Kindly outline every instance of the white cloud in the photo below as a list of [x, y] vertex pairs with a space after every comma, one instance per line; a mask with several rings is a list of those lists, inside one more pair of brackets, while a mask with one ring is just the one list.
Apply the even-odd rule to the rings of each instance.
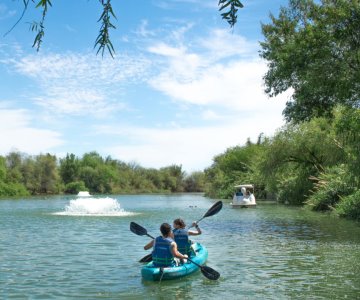
[[130, 139], [125, 145], [122, 141], [116, 145], [103, 149], [103, 152], [110, 154], [113, 157], [125, 161], [135, 161], [145, 167], [153, 167], [157, 168], [175, 164], [182, 165], [184, 170], [190, 172], [203, 169], [210, 166], [215, 155], [222, 153], [229, 147], [240, 145], [244, 145], [248, 137], [255, 143], [260, 133], [264, 133], [267, 136], [272, 136], [276, 129], [283, 125], [282, 119], [276, 115], [265, 112], [261, 112], [253, 115], [248, 114], [240, 115], [236, 118], [230, 118], [220, 125], [199, 127], [160, 129], [158, 128], [149, 128], [118, 126], [114, 126], [110, 128], [102, 127], [97, 128], [97, 134], [113, 136], [114, 141], [123, 138]]
[[140, 24], [135, 32], [138, 35], [144, 38], [146, 38], [150, 36], [154, 36], [155, 34], [155, 32], [154, 31], [148, 30], [148, 21], [146, 20], [142, 20]]
[[213, 157], [223, 152], [229, 147], [243, 145], [249, 137], [254, 143], [261, 132], [270, 137], [283, 125], [282, 111], [289, 95], [284, 94], [274, 99], [269, 99], [263, 90], [263, 77], [266, 71], [266, 64], [257, 57], [258, 46], [237, 35], [230, 35], [224, 31], [214, 30], [208, 37], [193, 41], [194, 49], [181, 43], [177, 45], [162, 42], [154, 43], [147, 51], [158, 56], [162, 61], [160, 74], [150, 79], [149, 83], [153, 89], [157, 90], [175, 100], [179, 106], [185, 104], [190, 107], [195, 106], [203, 109], [202, 120], [211, 121], [212, 126], [207, 123], [186, 128], [177, 127], [168, 129], [127, 127], [122, 126], [122, 130], [110, 132], [115, 136], [131, 138], [130, 143], [105, 148], [107, 152], [120, 159], [130, 161], [136, 161], [145, 167], [157, 167], [166, 166], [174, 163], [183, 165], [185, 170], [190, 171], [204, 168], [211, 165]]
[[235, 113], [249, 111], [279, 111], [279, 107], [283, 108], [286, 100], [284, 96], [274, 101], [269, 101], [263, 90], [263, 78], [267, 69], [265, 62], [258, 58], [258, 43], [251, 42], [238, 35], [231, 35], [223, 30], [212, 30], [207, 38], [201, 38], [193, 43], [195, 47], [191, 50], [183, 45], [175, 46], [163, 43], [157, 43], [147, 49], [150, 53], [157, 54], [163, 61], [163, 67], [160, 73], [149, 80], [150, 86], [170, 97], [178, 102], [205, 107], [214, 111], [218, 107]]
[[14, 149], [18, 149], [20, 151], [26, 151], [27, 154], [37, 154], [47, 152], [49, 152], [56, 147], [61, 145], [64, 143], [59, 133], [50, 130], [34, 128], [31, 124], [32, 118], [27, 110], [21, 109], [4, 109], [0, 108], [0, 135], [2, 140], [0, 144], [0, 153], [5, 154]]
[[158, 77], [154, 77], [150, 82], [153, 88], [180, 102], [197, 105], [212, 107], [222, 107], [237, 112], [278, 109], [279, 105], [284, 108], [284, 100], [277, 100], [270, 101], [263, 90], [262, 76], [265, 74], [266, 68], [265, 64], [259, 60], [249, 61], [240, 60], [236, 61], [232, 61], [227, 64], [220, 64], [209, 66], [198, 72], [193, 72], [195, 78], [184, 80], [184, 73], [176, 67], [171, 68], [172, 64], [169, 64], [169, 69], [160, 74]]
[[235, 34], [233, 34], [227, 30], [217, 29], [212, 29], [206, 38], [200, 38], [198, 42], [199, 46], [203, 47], [207, 52], [207, 56], [214, 60], [231, 57], [231, 56], [244, 57], [248, 57], [252, 58], [257, 55], [258, 47], [259, 47], [257, 42], [247, 40], [245, 37]]
[[207, 120], [218, 120], [222, 118], [221, 116], [212, 110], [206, 109], [208, 110], [203, 111], [202, 114], [202, 119]]
[[105, 118], [116, 109], [117, 110], [122, 110], [126, 108], [125, 104], [121, 102], [117, 103], [117, 102], [112, 103], [111, 101], [107, 99], [100, 93], [90, 88], [82, 90], [77, 89], [71, 90], [62, 87], [56, 88], [48, 89], [46, 97], [34, 97], [35, 103], [41, 106], [46, 110], [66, 115], [88, 115], [90, 114], [96, 117]]
[[148, 71], [151, 61], [142, 57], [122, 55], [113, 59], [96, 57], [92, 54], [79, 54], [69, 53], [67, 54], [56, 54], [28, 55], [17, 59], [7, 60], [7, 65], [14, 66], [15, 70], [19, 73], [33, 79], [38, 84], [39, 88], [37, 96], [32, 98], [39, 105], [55, 114], [60, 113], [78, 115], [82, 114], [93, 115], [99, 115], [102, 113], [114, 112], [123, 109], [126, 105], [121, 98], [122, 94], [121, 90], [127, 85], [137, 83], [142, 83], [144, 74]]

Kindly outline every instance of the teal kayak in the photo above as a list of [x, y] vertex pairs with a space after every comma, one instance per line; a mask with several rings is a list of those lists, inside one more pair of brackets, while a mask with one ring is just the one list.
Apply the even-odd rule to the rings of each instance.
[[151, 262], [142, 267], [141, 272], [142, 278], [145, 280], [152, 281], [167, 280], [180, 278], [186, 276], [195, 272], [201, 268], [195, 264], [201, 265], [200, 266], [204, 265], [206, 261], [208, 256], [208, 252], [205, 247], [198, 243], [193, 243], [192, 247], [196, 255], [190, 256], [191, 260], [195, 262], [196, 264], [189, 261], [185, 263], [178, 266], [161, 268], [153, 266], [153, 262]]

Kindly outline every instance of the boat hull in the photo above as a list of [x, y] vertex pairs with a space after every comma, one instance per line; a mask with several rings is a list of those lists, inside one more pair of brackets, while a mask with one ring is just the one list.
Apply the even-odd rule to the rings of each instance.
[[[151, 262], [144, 266], [141, 270], [141, 274], [143, 279], [149, 281], [170, 280], [180, 278], [191, 274], [199, 270], [200, 268], [188, 260], [186, 263], [179, 266], [171, 267], [160, 268], [158, 267], [154, 267], [153, 263]], [[208, 252], [205, 247], [198, 243], [194, 243], [192, 247], [197, 255], [190, 258], [195, 262], [200, 265], [204, 265], [206, 261], [208, 256]]]
[[231, 207], [234, 208], [256, 208], [257, 205], [255, 204], [234, 204], [230, 203]]

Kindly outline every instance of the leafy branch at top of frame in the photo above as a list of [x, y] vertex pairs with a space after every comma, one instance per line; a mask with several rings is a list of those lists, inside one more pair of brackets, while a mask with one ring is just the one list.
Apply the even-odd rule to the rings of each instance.
[[[39, 51], [43, 38], [45, 34], [44, 27], [45, 18], [48, 10], [48, 8], [52, 6], [52, 4], [50, 0], [41, 0], [36, 4], [36, 8], [42, 7], [42, 16], [40, 21], [39, 22], [35, 22], [35, 21], [30, 24], [30, 30], [33, 31], [37, 32], [32, 47], [36, 47], [37, 51]], [[23, 18], [28, 8], [30, 1], [35, 4], [35, 0], [23, 0], [24, 7], [20, 17], [15, 23], [4, 35], [5, 36], [11, 32], [18, 24]]]
[[37, 33], [34, 40], [32, 47], [36, 47], [36, 50], [39, 51], [43, 38], [45, 34], [44, 27], [45, 18], [49, 7], [53, 6], [52, 5], [50, 1], [51, 0], [40, 0], [36, 6], [36, 8], [42, 7], [42, 17], [39, 23], [35, 22], [33, 22], [30, 26], [30, 30], [32, 31], [36, 31]]
[[238, 0], [219, 0], [218, 4], [219, 8], [219, 12], [223, 11], [225, 12], [221, 13], [222, 19], [226, 20], [230, 25], [233, 28], [237, 21], [237, 13], [239, 8], [243, 8], [245, 6]]
[[[111, 29], [116, 29], [116, 28], [111, 21], [111, 17], [117, 19], [111, 4], [111, 0], [98, 0], [103, 7], [103, 11], [98, 21], [102, 23], [98, 36], [95, 41], [94, 49], [98, 46], [97, 55], [100, 51], [103, 57], [104, 51], [107, 50], [113, 58], [115, 50], [111, 41], [109, 31]], [[35, 47], [39, 51], [41, 45], [45, 34], [45, 18], [49, 7], [53, 6], [50, 0], [41, 0], [36, 4], [36, 8], [42, 7], [42, 16], [40, 22], [32, 22], [30, 25], [30, 31], [37, 32], [32, 47]], [[240, 0], [219, 0], [218, 4], [220, 12], [225, 11], [221, 13], [222, 19], [226, 20], [232, 28], [237, 23], [237, 15], [238, 9], [244, 7]], [[26, 11], [27, 11], [30, 1], [35, 4], [35, 0], [23, 0], [24, 7], [21, 16], [11, 28], [3, 35], [5, 36], [12, 31], [23, 18]]]
[[98, 47], [97, 54], [101, 51], [102, 57], [104, 54], [104, 52], [106, 48], [112, 57], [115, 51], [114, 48], [110, 39], [109, 29], [116, 29], [116, 28], [111, 22], [111, 17], [116, 18], [111, 5], [111, 0], [99, 0], [101, 4], [103, 7], [103, 11], [98, 21], [99, 23], [101, 20], [102, 24], [99, 33], [99, 34], [95, 42], [94, 48]]

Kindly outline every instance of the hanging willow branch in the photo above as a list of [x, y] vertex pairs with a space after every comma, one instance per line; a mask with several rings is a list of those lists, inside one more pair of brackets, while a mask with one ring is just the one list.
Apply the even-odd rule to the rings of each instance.
[[237, 13], [239, 8], [243, 8], [244, 7], [242, 3], [238, 0], [219, 0], [218, 7], [219, 5], [219, 11], [224, 11], [222, 10], [229, 9], [221, 14], [221, 15], [223, 19], [227, 21], [230, 25], [233, 28], [237, 21]]
[[12, 31], [18, 24], [22, 19], [23, 18], [28, 7], [28, 5], [30, 1], [31, 0], [23, 0], [24, 7], [22, 13], [20, 17], [12, 27], [3, 35], [4, 37]]
[[[109, 31], [111, 29], [116, 29], [116, 28], [111, 21], [111, 17], [117, 19], [112, 8], [111, 0], [99, 0], [99, 1], [103, 8], [102, 14], [98, 20], [101, 24], [100, 30], [95, 42], [94, 48], [97, 48], [97, 54], [101, 52], [102, 56], [103, 56], [106, 49], [113, 58], [115, 50], [111, 41]], [[38, 52], [40, 48], [45, 34], [45, 18], [48, 11], [48, 8], [52, 6], [51, 0], [41, 0], [36, 4], [36, 8], [42, 7], [42, 19], [38, 22], [35, 21], [30, 24], [30, 31], [37, 32], [32, 47], [35, 47]], [[242, 3], [238, 0], [219, 0], [218, 7], [219, 5], [219, 11], [224, 11], [220, 16], [229, 23], [233, 28], [237, 21], [237, 15], [238, 9], [244, 7]], [[36, 0], [23, 0], [24, 8], [20, 17], [16, 22], [4, 35], [5, 36], [12, 31], [23, 18], [25, 13], [28, 9], [30, 1], [34, 4]]]
[[109, 30], [110, 29], [116, 29], [116, 27], [112, 24], [110, 20], [111, 16], [116, 19], [116, 17], [113, 11], [111, 4], [111, 0], [99, 0], [101, 4], [103, 7], [103, 11], [98, 21], [99, 23], [101, 20], [102, 24], [99, 33], [99, 34], [95, 42], [94, 48], [98, 47], [97, 54], [101, 51], [102, 57], [104, 54], [106, 48], [112, 57], [115, 51], [110, 39]]
[[39, 50], [45, 34], [44, 27], [45, 18], [48, 10], [48, 6], [52, 6], [50, 0], [40, 0], [38, 4], [37, 3], [36, 8], [41, 7], [42, 7], [42, 17], [39, 23], [35, 22], [33, 22], [30, 26], [30, 30], [32, 31], [36, 31], [37, 33], [32, 46], [34, 49], [34, 46], [38, 52]]

